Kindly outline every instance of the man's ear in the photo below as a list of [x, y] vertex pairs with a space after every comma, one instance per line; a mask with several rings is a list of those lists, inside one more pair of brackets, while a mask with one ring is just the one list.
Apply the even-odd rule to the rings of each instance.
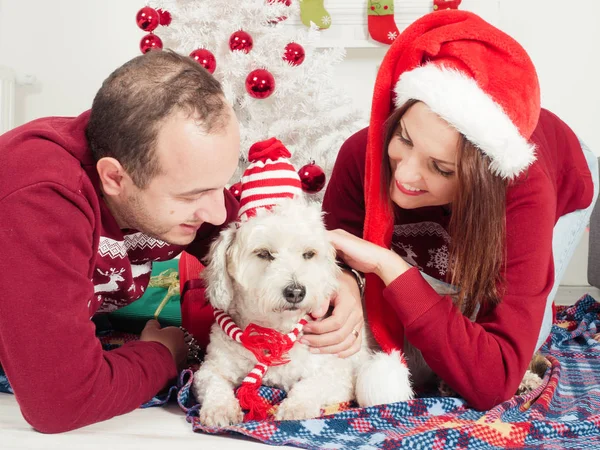
[[222, 310], [227, 311], [233, 298], [233, 284], [227, 269], [227, 262], [229, 258], [231, 247], [235, 239], [236, 233], [236, 226], [233, 224], [221, 231], [220, 236], [211, 244], [207, 259], [208, 263], [205, 269], [202, 273], [202, 277], [205, 281], [206, 287], [206, 296], [213, 307]]
[[120, 195], [126, 183], [131, 183], [131, 179], [119, 161], [111, 157], [104, 157], [99, 160], [96, 165], [97, 170], [103, 191], [106, 195], [115, 196]]

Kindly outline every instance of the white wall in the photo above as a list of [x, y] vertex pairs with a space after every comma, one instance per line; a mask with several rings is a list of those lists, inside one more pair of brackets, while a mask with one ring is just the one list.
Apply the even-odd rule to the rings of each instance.
[[[130, 58], [139, 55], [138, 43], [144, 33], [135, 25], [135, 13], [144, 4], [144, 0], [0, 0], [0, 65], [11, 67], [21, 76], [33, 75], [37, 81], [31, 86], [18, 86], [16, 102], [16, 125], [46, 115], [75, 115], [90, 107], [94, 95], [104, 78], [114, 69]], [[600, 118], [600, 64], [597, 45], [600, 41], [600, 3], [596, 0], [572, 0], [568, 2], [553, 0], [500, 0], [500, 15], [498, 26], [513, 36], [527, 49], [538, 69], [542, 90], [542, 104], [561, 116], [600, 156], [600, 135], [597, 124]], [[385, 52], [385, 48], [356, 48], [348, 50], [347, 58], [338, 69], [338, 78], [354, 96], [356, 104], [368, 111], [377, 65]], [[580, 285], [586, 283], [587, 234], [564, 278], [563, 284]], [[395, 8], [402, 8], [402, 1], [398, 0]]]

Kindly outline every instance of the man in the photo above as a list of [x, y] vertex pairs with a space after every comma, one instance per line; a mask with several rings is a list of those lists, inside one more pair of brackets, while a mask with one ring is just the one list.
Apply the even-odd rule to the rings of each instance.
[[193, 60], [167, 51], [153, 51], [127, 62], [108, 77], [94, 99], [92, 109], [76, 118], [53, 117], [36, 120], [0, 136], [0, 306], [0, 363], [9, 380], [25, 419], [37, 430], [50, 433], [70, 430], [128, 412], [148, 400], [177, 375], [178, 366], [184, 361], [187, 350], [182, 331], [174, 327], [161, 329], [156, 321], [149, 321], [138, 340], [106, 353], [95, 335], [94, 315], [122, 307], [141, 297], [149, 281], [153, 261], [171, 259], [184, 250], [202, 259], [221, 226], [237, 216], [237, 203], [224, 187], [237, 167], [239, 151], [239, 127], [232, 108], [227, 104], [218, 81]]

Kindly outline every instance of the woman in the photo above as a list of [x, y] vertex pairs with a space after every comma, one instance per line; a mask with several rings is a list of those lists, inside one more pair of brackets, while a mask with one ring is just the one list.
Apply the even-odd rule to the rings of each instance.
[[[470, 12], [449, 10], [430, 13], [408, 27], [387, 52], [376, 81], [369, 128], [350, 136], [340, 151], [323, 201], [327, 224], [340, 257], [355, 270], [366, 274], [366, 315], [375, 339], [384, 350], [404, 349], [405, 339], [420, 351], [429, 367], [475, 409], [488, 409], [514, 395], [535, 350], [547, 339], [552, 321], [552, 303], [558, 283], [589, 218], [597, 193], [597, 169], [595, 155], [583, 150], [572, 130], [552, 113], [540, 109], [539, 83], [531, 59], [517, 42]], [[439, 295], [425, 279], [426, 275], [447, 282], [457, 289], [456, 295]], [[344, 276], [344, 289], [356, 297], [357, 287], [352, 277]], [[319, 346], [320, 335], [307, 337], [312, 345]]]

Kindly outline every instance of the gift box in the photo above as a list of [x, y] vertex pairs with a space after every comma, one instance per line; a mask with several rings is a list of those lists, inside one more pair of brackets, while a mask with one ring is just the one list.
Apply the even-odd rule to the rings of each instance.
[[186, 252], [182, 252], [179, 262], [181, 310], [181, 317], [182, 325], [196, 340], [201, 349], [205, 350], [209, 340], [210, 329], [214, 321], [213, 308], [207, 301], [205, 295], [205, 285], [200, 275], [204, 267], [197, 258]]
[[156, 318], [162, 327], [171, 326], [181, 326], [180, 289], [180, 283], [178, 271], [179, 260], [175, 259], [167, 261], [153, 262], [150, 284], [141, 298], [124, 307], [105, 315], [111, 329], [126, 332], [139, 334], [148, 320]]

